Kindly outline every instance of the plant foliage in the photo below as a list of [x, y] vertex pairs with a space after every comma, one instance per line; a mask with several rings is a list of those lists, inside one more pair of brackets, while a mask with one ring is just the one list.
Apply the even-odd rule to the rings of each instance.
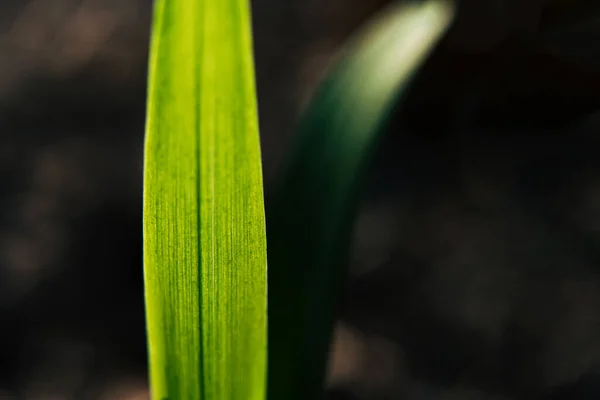
[[346, 50], [346, 57], [324, 82], [309, 106], [300, 124], [295, 145], [287, 159], [288, 164], [268, 208], [269, 269], [269, 399], [274, 400], [314, 400], [321, 396], [336, 302], [345, 268], [352, 225], [364, 174], [390, 111], [407, 88], [411, 78], [448, 27], [453, 15], [451, 4], [436, 0], [423, 2], [399, 3], [388, 8], [358, 35]]
[[247, 0], [156, 0], [154, 12], [149, 75], [144, 182], [144, 266], [152, 399], [177, 400], [263, 400], [265, 395], [266, 345], [266, 245], [262, 183], [249, 4]]

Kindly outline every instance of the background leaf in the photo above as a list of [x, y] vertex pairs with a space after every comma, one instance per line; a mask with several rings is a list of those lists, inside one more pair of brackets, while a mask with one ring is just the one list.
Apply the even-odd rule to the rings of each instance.
[[249, 6], [247, 0], [158, 0], [155, 5], [151, 50], [146, 145], [144, 203], [144, 253], [147, 315], [152, 393], [154, 399], [186, 400], [209, 399], [251, 400], [264, 398], [266, 349], [266, 243]]
[[296, 145], [288, 159], [288, 164], [268, 210], [269, 266], [269, 397], [273, 400], [317, 399], [321, 395], [335, 304], [344, 269], [353, 217], [363, 176], [387, 116], [414, 73], [449, 25], [453, 13], [450, 3], [436, 1], [395, 5], [384, 11], [349, 47], [347, 57], [324, 83], [309, 107], [300, 125]]

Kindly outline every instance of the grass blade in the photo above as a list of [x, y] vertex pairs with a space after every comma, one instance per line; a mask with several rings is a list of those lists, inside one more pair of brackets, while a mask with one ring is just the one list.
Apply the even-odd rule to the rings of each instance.
[[269, 399], [274, 400], [312, 400], [321, 397], [335, 304], [344, 270], [352, 224], [362, 179], [389, 111], [405, 89], [411, 77], [448, 27], [453, 15], [451, 4], [434, 0], [393, 6], [380, 15], [349, 47], [347, 56], [319, 90], [300, 124], [296, 146], [292, 151], [285, 171], [268, 208], [269, 272]]
[[152, 398], [175, 400], [218, 399], [237, 400], [263, 400], [265, 391], [266, 376], [266, 241], [249, 4], [247, 0], [157, 0], [155, 4], [151, 47], [145, 154], [144, 217], [144, 268]]

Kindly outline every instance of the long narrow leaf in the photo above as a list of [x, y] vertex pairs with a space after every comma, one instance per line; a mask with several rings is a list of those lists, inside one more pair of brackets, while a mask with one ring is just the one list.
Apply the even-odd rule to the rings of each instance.
[[266, 239], [252, 49], [250, 14], [248, 0], [157, 0], [155, 4], [151, 50], [145, 156], [144, 221], [144, 266], [152, 399], [195, 400], [199, 399], [260, 400], [264, 399], [266, 378]]
[[296, 147], [292, 149], [288, 165], [268, 209], [269, 272], [269, 400], [312, 400], [320, 398], [321, 394], [335, 305], [344, 268], [355, 208], [363, 177], [387, 116], [415, 72], [450, 24], [452, 13], [451, 4], [433, 0], [392, 6], [360, 34], [349, 49], [347, 57], [323, 85], [308, 109], [300, 125]]

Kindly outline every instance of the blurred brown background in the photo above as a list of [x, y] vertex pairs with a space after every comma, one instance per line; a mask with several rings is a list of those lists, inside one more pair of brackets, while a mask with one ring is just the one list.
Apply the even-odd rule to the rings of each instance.
[[[372, 171], [355, 234], [351, 270], [336, 329], [329, 380], [329, 399], [600, 399], [600, 229], [600, 113], [600, 11], [594, 2], [529, 0], [461, 0], [456, 26], [430, 59], [394, 119]], [[141, 253], [141, 173], [150, 0], [1, 0], [0, 5], [0, 399], [147, 399]], [[253, 4], [258, 88], [265, 173], [268, 193], [298, 114], [346, 38], [388, 0], [254, 0]]]

